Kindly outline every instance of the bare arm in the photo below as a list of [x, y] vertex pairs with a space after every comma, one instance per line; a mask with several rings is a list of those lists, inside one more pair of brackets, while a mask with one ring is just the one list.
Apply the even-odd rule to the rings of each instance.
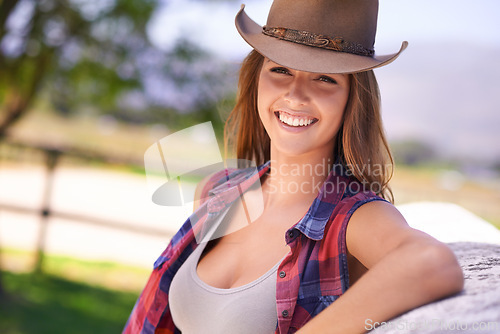
[[303, 327], [298, 333], [302, 334], [313, 333], [362, 333], [369, 329], [367, 325], [388, 320], [408, 310], [460, 291], [463, 287], [463, 274], [452, 251], [444, 244], [424, 233], [409, 227], [399, 212], [391, 204], [375, 201], [364, 205], [353, 214], [347, 229], [347, 246], [350, 253], [369, 269], [346, 293]]

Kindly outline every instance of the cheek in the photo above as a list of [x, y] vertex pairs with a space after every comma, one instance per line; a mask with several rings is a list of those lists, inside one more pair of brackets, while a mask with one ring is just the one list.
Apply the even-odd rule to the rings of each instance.
[[345, 112], [349, 98], [349, 89], [346, 88], [339, 92], [338, 97], [336, 100], [336, 110], [340, 117], [342, 117]]
[[328, 127], [325, 130], [325, 135], [329, 138], [335, 138], [342, 125], [348, 98], [344, 91], [340, 94], [336, 94], [335, 98], [327, 98], [321, 101], [321, 107], [323, 121], [323, 125]]
[[257, 106], [260, 117], [268, 117], [266, 116], [269, 112], [273, 101], [273, 86], [268, 83], [267, 80], [262, 80], [262, 76], [259, 82], [257, 93]]
[[323, 111], [323, 116], [327, 118], [331, 121], [338, 120], [342, 119], [345, 112], [346, 107], [347, 103], [347, 97], [343, 94], [336, 94], [334, 98], [330, 98], [324, 99], [319, 102], [321, 110]]
[[258, 92], [257, 99], [257, 110], [260, 118], [264, 121], [263, 119], [263, 115], [266, 108], [265, 107], [264, 98], [262, 94], [260, 93], [260, 89]]

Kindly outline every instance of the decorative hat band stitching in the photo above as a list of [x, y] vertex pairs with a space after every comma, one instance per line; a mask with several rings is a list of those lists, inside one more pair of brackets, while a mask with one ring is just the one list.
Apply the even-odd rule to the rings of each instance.
[[309, 46], [331, 50], [340, 52], [344, 52], [362, 56], [372, 57], [374, 55], [374, 51], [366, 48], [359, 44], [346, 41], [343, 38], [339, 37], [332, 38], [326, 35], [316, 34], [310, 32], [291, 29], [278, 27], [270, 27], [264, 26], [262, 33], [268, 36], [295, 43]]

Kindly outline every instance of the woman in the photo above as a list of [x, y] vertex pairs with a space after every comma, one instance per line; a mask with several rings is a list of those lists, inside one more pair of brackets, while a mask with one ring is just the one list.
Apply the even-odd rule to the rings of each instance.
[[[200, 205], [176, 235], [155, 264], [155, 268], [125, 327], [127, 333], [335, 333], [360, 333], [407, 310], [460, 291], [463, 286], [463, 275], [452, 252], [446, 246], [427, 235], [409, 227], [391, 203], [392, 197], [388, 184], [392, 171], [392, 161], [381, 124], [378, 87], [372, 69], [392, 62], [407, 47], [404, 41], [399, 53], [376, 58], [373, 51], [378, 7], [376, 0], [274, 0], [266, 27], [260, 27], [241, 10], [236, 17], [236, 25], [241, 35], [254, 49], [243, 63], [240, 74], [238, 101], [228, 121], [227, 133], [234, 136], [237, 158], [257, 162], [258, 169], [225, 170], [212, 176], [199, 186]], [[252, 203], [258, 203], [259, 193], [263, 198], [263, 211], [242, 228], [237, 225], [252, 215]]]

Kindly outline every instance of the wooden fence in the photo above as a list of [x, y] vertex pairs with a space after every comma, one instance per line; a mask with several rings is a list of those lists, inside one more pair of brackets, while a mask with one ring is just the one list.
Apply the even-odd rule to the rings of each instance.
[[54, 176], [60, 163], [63, 158], [70, 158], [85, 163], [98, 163], [110, 166], [129, 166], [139, 168], [143, 168], [143, 163], [142, 158], [130, 157], [123, 157], [116, 155], [103, 154], [98, 152], [67, 147], [41, 146], [17, 142], [4, 141], [0, 145], [0, 161], [31, 160], [38, 160], [41, 156], [45, 173], [44, 178], [45, 178], [42, 201], [42, 204], [40, 208], [0, 203], [0, 210], [35, 215], [39, 216], [39, 221], [40, 227], [37, 239], [35, 267], [35, 272], [42, 272], [45, 252], [48, 226], [51, 217], [68, 219], [81, 224], [91, 225], [95, 225], [142, 234], [149, 236], [164, 236], [170, 238], [172, 235], [163, 230], [143, 226], [139, 227], [131, 225], [122, 224], [119, 222], [106, 219], [67, 212], [56, 211], [51, 208], [51, 199], [53, 195]]

